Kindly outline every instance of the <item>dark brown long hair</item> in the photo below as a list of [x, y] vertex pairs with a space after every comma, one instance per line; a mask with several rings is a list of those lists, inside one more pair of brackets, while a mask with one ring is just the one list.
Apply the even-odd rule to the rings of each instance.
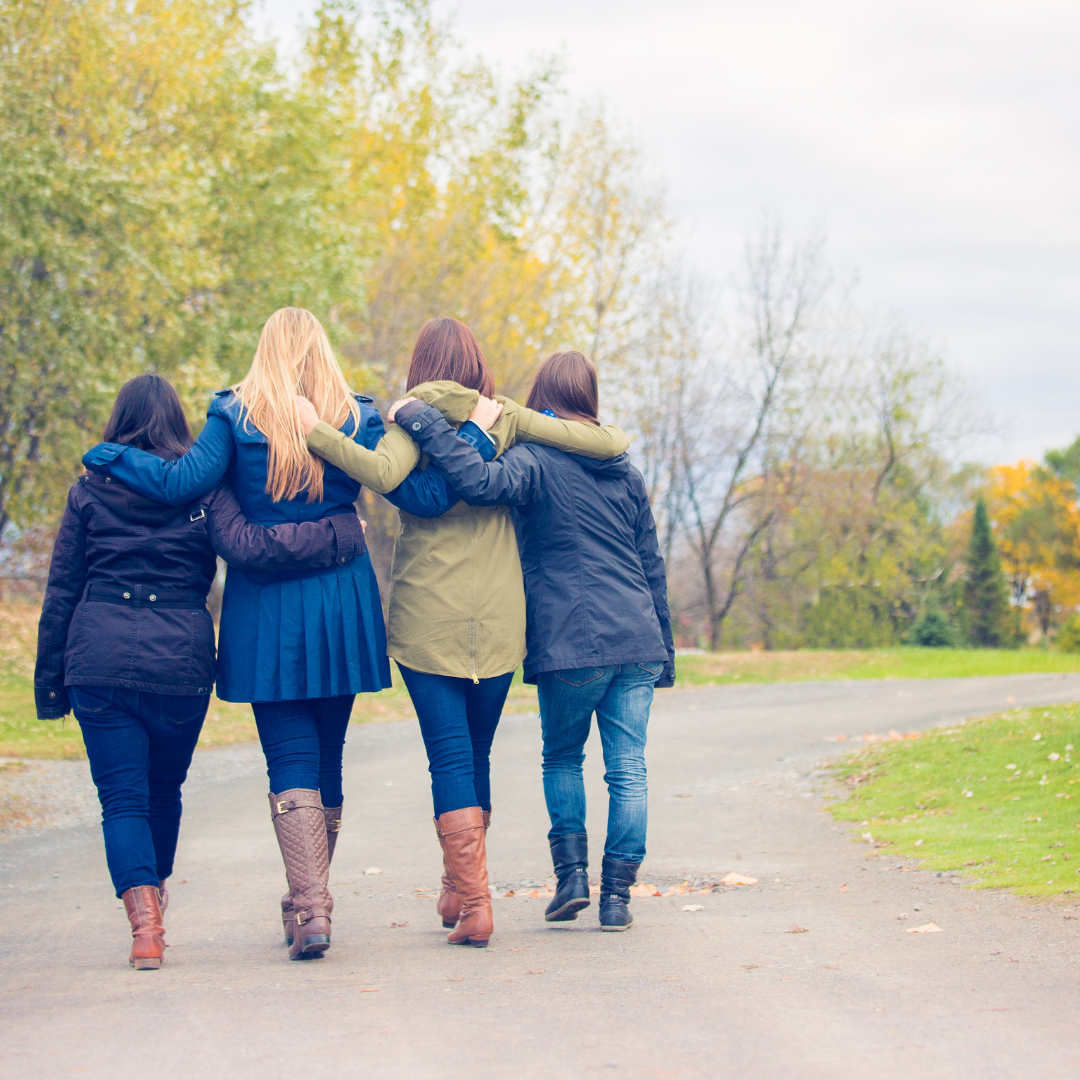
[[415, 343], [407, 378], [407, 391], [425, 382], [443, 380], [451, 380], [491, 398], [495, 389], [494, 380], [475, 335], [465, 324], [453, 317], [433, 318], [424, 324]]
[[537, 370], [528, 396], [527, 407], [537, 411], [548, 409], [562, 419], [598, 424], [598, 381], [595, 367], [580, 351], [566, 351], [552, 354], [544, 360]]
[[133, 378], [121, 387], [103, 434], [103, 441], [131, 445], [144, 450], [164, 450], [181, 456], [191, 447], [193, 439], [177, 393], [169, 381], [156, 374], [143, 374]]

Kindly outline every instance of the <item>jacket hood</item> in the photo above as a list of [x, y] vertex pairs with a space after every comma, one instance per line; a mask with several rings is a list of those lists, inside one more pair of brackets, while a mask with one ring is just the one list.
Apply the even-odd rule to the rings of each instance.
[[620, 478], [625, 476], [629, 473], [631, 466], [628, 453], [624, 453], [616, 457], [605, 460], [598, 460], [575, 454], [567, 455], [588, 471], [608, 476], [614, 478]]
[[[79, 480], [88, 487], [94, 497], [118, 517], [133, 524], [155, 527], [165, 525], [183, 512], [187, 508], [170, 506], [150, 499], [136, 492], [115, 479], [88, 472]], [[148, 451], [165, 460], [175, 460], [176, 455], [163, 451]]]

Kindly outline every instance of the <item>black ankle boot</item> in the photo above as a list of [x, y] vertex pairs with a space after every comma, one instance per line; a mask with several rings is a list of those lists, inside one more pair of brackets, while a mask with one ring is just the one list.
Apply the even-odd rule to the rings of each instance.
[[639, 865], [638, 863], [616, 861], [605, 857], [602, 862], [602, 871], [600, 905], [600, 921], [602, 931], [625, 931], [633, 924], [633, 917], [628, 908], [630, 897], [630, 887], [635, 883]]
[[549, 922], [576, 920], [578, 912], [589, 905], [587, 833], [560, 835], [549, 841], [554, 867], [558, 882], [555, 896], [546, 909], [545, 920]]

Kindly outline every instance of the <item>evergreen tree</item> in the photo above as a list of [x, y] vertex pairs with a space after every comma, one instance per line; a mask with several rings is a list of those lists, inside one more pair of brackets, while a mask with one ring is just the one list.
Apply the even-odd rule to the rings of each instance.
[[966, 556], [967, 576], [965, 588], [965, 609], [969, 643], [975, 647], [994, 648], [1006, 647], [1015, 644], [1013, 624], [1008, 602], [1007, 589], [1001, 563], [1001, 559], [993, 534], [985, 501], [980, 495], [976, 503], [971, 538]]

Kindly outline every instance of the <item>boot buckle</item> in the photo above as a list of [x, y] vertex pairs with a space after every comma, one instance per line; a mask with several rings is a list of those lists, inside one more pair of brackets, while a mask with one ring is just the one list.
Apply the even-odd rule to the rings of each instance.
[[276, 803], [276, 810], [279, 815], [286, 813], [290, 808], [287, 802], [278, 800]]
[[341, 828], [341, 818], [327, 822], [327, 827], [330, 832], [339, 832]]

